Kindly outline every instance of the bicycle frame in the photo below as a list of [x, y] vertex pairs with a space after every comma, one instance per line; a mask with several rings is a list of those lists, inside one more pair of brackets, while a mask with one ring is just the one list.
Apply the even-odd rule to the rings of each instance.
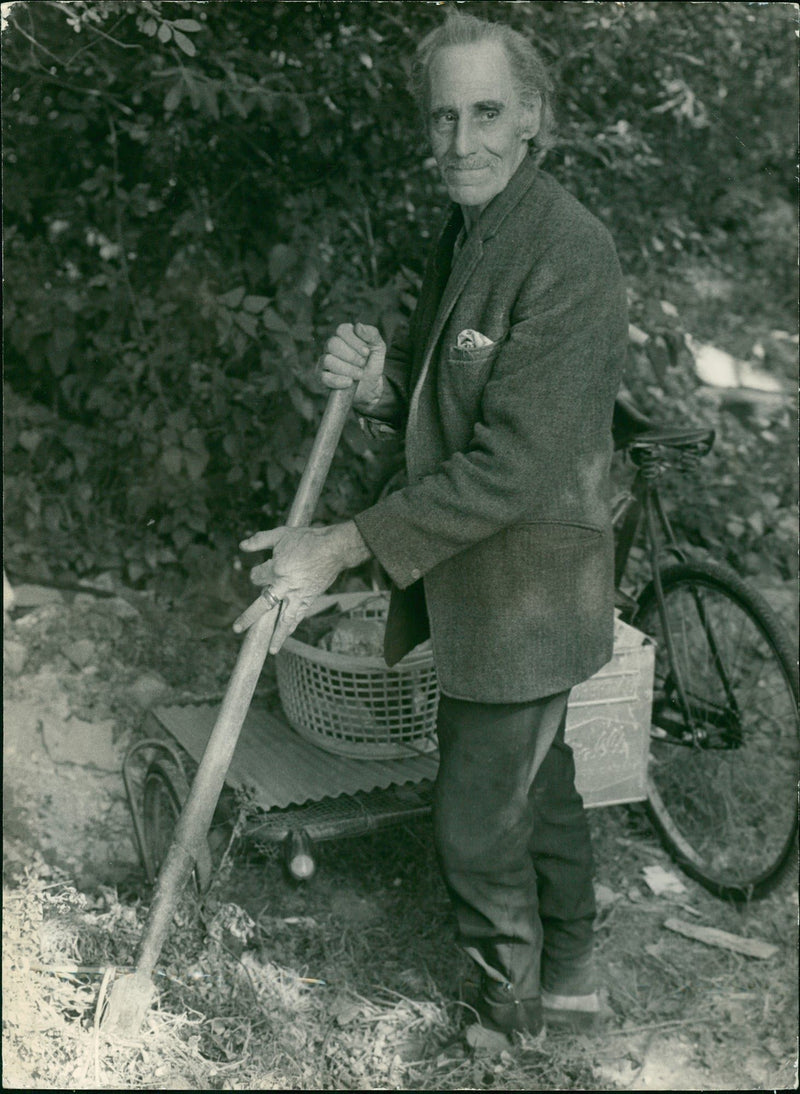
[[[640, 533], [643, 515], [651, 569], [655, 578], [658, 572], [659, 538], [664, 541], [666, 549], [680, 562], [686, 561], [686, 554], [678, 544], [655, 483], [639, 469], [636, 474], [629, 490], [615, 501], [612, 516], [615, 546], [615, 587], [619, 589], [630, 556], [630, 552]], [[657, 531], [657, 525], [661, 527], [661, 538]]]
[[[658, 725], [674, 742], [696, 747], [708, 746], [708, 735], [700, 730], [680, 672], [673, 636], [667, 616], [659, 567], [660, 543], [679, 562], [687, 561], [686, 553], [678, 544], [655, 482], [662, 472], [660, 468], [647, 469], [639, 467], [628, 492], [616, 501], [612, 518], [615, 540], [615, 586], [626, 603], [623, 613], [629, 621], [637, 604], [620, 591], [620, 585], [633, 546], [640, 532], [643, 518], [650, 568], [667, 656], [684, 721], [679, 724], [691, 727], [691, 739], [676, 736], [670, 725]], [[728, 730], [738, 728], [739, 709], [704, 605], [695, 590], [693, 597], [717, 672], [726, 694], [729, 712], [736, 720], [736, 727], [731, 727], [723, 709], [712, 709], [708, 701], [703, 704], [706, 709], [705, 722]]]

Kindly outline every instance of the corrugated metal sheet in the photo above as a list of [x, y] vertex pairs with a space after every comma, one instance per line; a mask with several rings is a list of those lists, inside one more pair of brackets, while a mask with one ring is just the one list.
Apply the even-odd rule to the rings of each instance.
[[[266, 810], [300, 804], [325, 798], [434, 779], [438, 764], [437, 753], [412, 756], [401, 760], [383, 760], [351, 759], [326, 752], [300, 737], [280, 718], [252, 707], [248, 712], [226, 780], [231, 787], [250, 787], [257, 805]], [[213, 728], [219, 707], [208, 704], [157, 708], [152, 712], [163, 728], [176, 738], [196, 762], [200, 761]]]
[[[587, 808], [640, 800], [645, 797], [653, 680], [654, 648], [642, 633], [616, 619], [614, 658], [595, 675], [572, 690], [567, 716], [566, 739], [575, 753], [576, 783]], [[291, 806], [435, 778], [438, 762], [438, 753], [416, 754], [400, 760], [351, 759], [324, 751], [299, 735], [283, 719], [262, 710], [250, 708], [226, 779], [230, 786], [251, 788], [255, 802], [265, 811]], [[196, 762], [200, 761], [217, 716], [218, 707], [206, 704], [157, 708], [153, 713], [160, 724], [179, 741]]]

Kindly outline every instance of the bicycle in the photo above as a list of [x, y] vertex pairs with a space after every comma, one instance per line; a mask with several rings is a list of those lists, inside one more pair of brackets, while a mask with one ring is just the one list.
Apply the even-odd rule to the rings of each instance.
[[[762, 897], [778, 884], [791, 860], [797, 837], [797, 784], [800, 749], [797, 677], [791, 643], [780, 621], [762, 596], [729, 567], [709, 558], [697, 559], [678, 544], [658, 490], [658, 481], [670, 471], [692, 472], [715, 443], [712, 428], [657, 428], [622, 396], [615, 405], [613, 427], [614, 447], [637, 468], [631, 485], [613, 504], [616, 604], [621, 618], [656, 640], [656, 654], [646, 809], [666, 850], [683, 870], [718, 897], [740, 900]], [[634, 597], [621, 589], [633, 548], [643, 533], [651, 577]], [[403, 472], [395, 470], [384, 486], [382, 495], [403, 485]], [[671, 565], [661, 565], [663, 550], [673, 558]], [[377, 572], [373, 572], [373, 586], [384, 584]]]
[[[614, 416], [615, 447], [637, 467], [631, 486], [614, 504], [615, 578], [622, 618], [657, 641], [651, 730], [647, 810], [663, 844], [684, 871], [719, 897], [741, 900], [764, 896], [779, 882], [792, 858], [797, 836], [797, 787], [800, 734], [798, 730], [798, 681], [791, 643], [778, 618], [762, 596], [729, 567], [711, 559], [690, 557], [677, 541], [658, 491], [658, 481], [670, 471], [692, 472], [713, 447], [714, 430], [657, 428], [624, 399], [618, 399]], [[651, 577], [634, 599], [623, 594], [620, 588], [642, 524]], [[660, 564], [663, 550], [674, 559], [669, 566]]]

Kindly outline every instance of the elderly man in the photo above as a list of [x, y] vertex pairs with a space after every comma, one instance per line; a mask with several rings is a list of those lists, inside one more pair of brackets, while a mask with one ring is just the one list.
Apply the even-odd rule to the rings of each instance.
[[476, 1007], [484, 1023], [502, 1031], [540, 1031], [544, 1022], [588, 1022], [599, 1008], [591, 953], [594, 907], [590, 838], [564, 730], [568, 691], [611, 659], [613, 632], [612, 546], [608, 490], [613, 404], [626, 349], [625, 293], [612, 241], [600, 223], [535, 164], [531, 144], [546, 141], [551, 126], [550, 83], [540, 58], [525, 38], [507, 27], [456, 13], [421, 42], [416, 59], [417, 94], [440, 173], [454, 206], [428, 267], [408, 335], [387, 348], [374, 326], [344, 323], [328, 341], [320, 365], [321, 378], [332, 389], [357, 384], [354, 407], [371, 422], [405, 428], [408, 484], [340, 526], [258, 533], [242, 544], [244, 550], [274, 549], [271, 561], [253, 569], [252, 577], [283, 605], [270, 649], [275, 653], [314, 601], [342, 571], [375, 556], [394, 582], [384, 650], [391, 665], [431, 633], [441, 693], [437, 729], [441, 756], [434, 801], [434, 830], [440, 866], [456, 913], [460, 941], [479, 969]]

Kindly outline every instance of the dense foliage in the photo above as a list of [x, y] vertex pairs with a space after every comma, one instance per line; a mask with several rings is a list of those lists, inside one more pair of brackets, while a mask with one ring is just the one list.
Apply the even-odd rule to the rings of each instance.
[[[323, 403], [311, 373], [322, 339], [340, 321], [358, 318], [379, 323], [387, 336], [412, 305], [427, 247], [446, 205], [405, 83], [413, 44], [442, 17], [439, 6], [425, 3], [175, 2], [17, 2], [3, 32], [6, 441], [6, 515], [11, 558], [86, 573], [113, 568], [134, 583], [171, 567], [193, 568], [232, 548], [242, 532], [279, 521], [291, 498]], [[464, 4], [476, 14], [508, 20], [533, 35], [561, 84], [560, 140], [545, 164], [610, 226], [633, 287], [634, 319], [650, 328], [681, 323], [653, 307], [670, 272], [692, 262], [744, 273], [731, 303], [741, 318], [759, 312], [767, 325], [787, 327], [795, 309], [794, 5], [507, 3]], [[374, 494], [393, 452], [375, 453], [351, 422], [320, 514], [325, 520], [350, 514]], [[792, 491], [776, 490], [779, 523]], [[775, 556], [781, 570], [787, 567], [785, 546]], [[698, 496], [694, 516], [708, 509]]]

